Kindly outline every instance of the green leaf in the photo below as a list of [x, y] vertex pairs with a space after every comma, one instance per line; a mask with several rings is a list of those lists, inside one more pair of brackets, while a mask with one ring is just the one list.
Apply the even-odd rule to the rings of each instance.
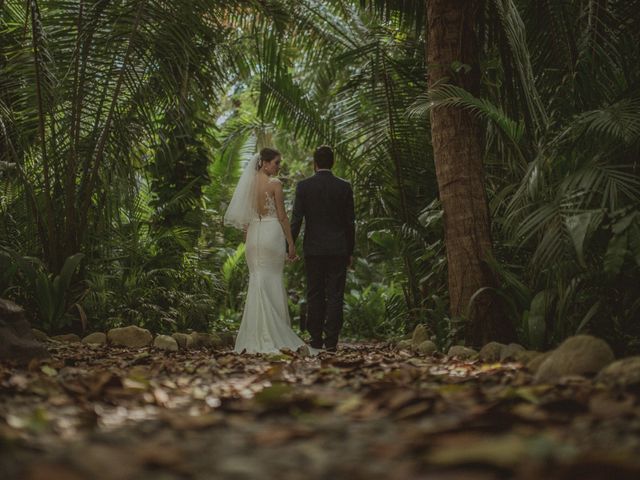
[[41, 371], [47, 375], [47, 376], [54, 377], [58, 374], [57, 370], [48, 365], [44, 365], [41, 367]]
[[40, 274], [36, 279], [35, 286], [35, 294], [40, 316], [45, 323], [47, 327], [50, 327], [53, 319], [53, 307], [52, 292], [53, 286], [51, 281], [44, 274]]
[[52, 300], [50, 319], [53, 323], [57, 323], [56, 320], [59, 316], [59, 312], [64, 308], [64, 291], [61, 287], [60, 277], [56, 276], [51, 283], [51, 302]]
[[32, 263], [25, 258], [17, 257], [16, 260], [18, 262], [20, 270], [27, 280], [27, 282], [33, 286], [35, 285], [38, 277], [38, 272]]
[[84, 256], [82, 253], [78, 253], [71, 256], [66, 259], [64, 264], [59, 275], [60, 281], [60, 292], [58, 293], [64, 294], [68, 289], [71, 282], [72, 277]]
[[592, 222], [597, 215], [599, 218], [598, 223], [600, 222], [603, 216], [601, 212], [597, 211], [589, 211], [565, 218], [565, 224], [575, 248], [577, 257], [579, 262], [582, 267], [586, 268], [586, 264], [584, 260], [584, 245], [586, 236], [591, 229]]
[[601, 304], [599, 299], [587, 312], [578, 326], [575, 333], [576, 335], [582, 332], [582, 331], [586, 326], [591, 319], [595, 316], [599, 309]]
[[469, 73], [469, 71], [473, 68], [469, 65], [456, 60], [456, 61], [452, 62], [451, 67], [451, 68], [455, 73], [459, 73], [461, 72], [466, 73], [464, 74]]
[[423, 227], [428, 228], [433, 227], [441, 223], [443, 216], [443, 209], [436, 210], [432, 210], [426, 209], [419, 215], [418, 220]]
[[627, 215], [615, 223], [612, 227], [612, 232], [617, 235], [625, 231], [631, 224], [635, 218], [638, 213], [635, 211]]
[[368, 239], [380, 247], [384, 250], [390, 253], [395, 251], [397, 247], [397, 241], [391, 231], [387, 229], [373, 231], [368, 234]]
[[629, 244], [628, 242], [630, 252], [631, 252], [637, 265], [640, 266], [640, 227], [636, 222], [629, 227], [627, 231]]
[[544, 345], [546, 330], [546, 318], [551, 304], [555, 296], [555, 292], [551, 290], [544, 290], [537, 293], [532, 300], [529, 311], [527, 326], [527, 332], [531, 343], [534, 348], [542, 348]]
[[617, 275], [620, 271], [624, 262], [624, 259], [627, 253], [628, 237], [626, 232], [619, 235], [614, 235], [610, 241], [604, 257], [604, 268], [605, 272], [611, 275]]
[[227, 287], [231, 284], [233, 277], [239, 266], [245, 253], [245, 243], [240, 243], [237, 248], [233, 254], [228, 256], [223, 265], [221, 270], [223, 279]]
[[[255, 401], [263, 407], [270, 408], [278, 407], [286, 404], [290, 402], [292, 397], [293, 389], [291, 386], [285, 383], [275, 383], [270, 386], [257, 393], [255, 396]], [[277, 361], [275, 358], [271, 357], [272, 361]], [[285, 359], [289, 360], [286, 356]]]

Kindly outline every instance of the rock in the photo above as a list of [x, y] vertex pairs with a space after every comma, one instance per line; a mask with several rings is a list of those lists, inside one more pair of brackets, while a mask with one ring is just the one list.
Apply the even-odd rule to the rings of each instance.
[[176, 332], [171, 335], [171, 337], [175, 339], [180, 349], [185, 349], [187, 346], [187, 342], [189, 335], [184, 333]]
[[68, 343], [78, 343], [81, 341], [80, 337], [76, 334], [63, 334], [59, 335], [56, 335], [51, 337], [51, 339], [59, 342]]
[[302, 357], [310, 357], [311, 355], [310, 349], [308, 345], [307, 346], [306, 344], [301, 346], [295, 351]]
[[92, 344], [105, 345], [107, 342], [107, 337], [105, 333], [99, 332], [95, 332], [86, 336], [82, 339], [82, 343], [85, 344]]
[[528, 350], [524, 350], [515, 354], [514, 361], [527, 365], [539, 356], [543, 355], [542, 352]]
[[617, 386], [625, 388], [632, 387], [640, 387], [640, 356], [633, 356], [616, 361], [610, 364], [601, 370], [597, 376], [596, 380], [608, 386]]
[[178, 351], [179, 348], [176, 339], [171, 336], [165, 335], [159, 335], [154, 339], [153, 346], [159, 349], [169, 351]]
[[48, 358], [49, 354], [42, 344], [35, 340], [29, 323], [22, 308], [13, 302], [5, 299], [0, 299], [0, 359], [14, 360], [20, 363], [27, 363], [34, 358]]
[[500, 361], [502, 362], [512, 360], [518, 361], [519, 354], [526, 351], [524, 347], [518, 344], [514, 343], [510, 343], [503, 348], [500, 353]]
[[429, 340], [429, 334], [427, 329], [425, 325], [418, 324], [414, 330], [412, 337], [412, 343], [414, 347], [418, 347], [418, 345], [422, 344], [424, 341]]
[[221, 347], [222, 343], [221, 338], [214, 334], [194, 332], [189, 335], [187, 341], [186, 348], [191, 349], [201, 349], [206, 348], [213, 349]]
[[462, 360], [468, 360], [476, 358], [478, 354], [474, 349], [468, 347], [457, 345], [453, 345], [449, 350], [447, 355], [450, 357], [456, 357]]
[[437, 350], [437, 347], [433, 341], [429, 340], [425, 340], [415, 347], [414, 349], [416, 353], [427, 356], [434, 354]]
[[492, 363], [500, 361], [501, 353], [502, 349], [507, 346], [499, 342], [492, 341], [483, 346], [478, 355], [480, 359], [485, 362], [490, 362]]
[[400, 340], [396, 345], [397, 349], [402, 350], [411, 350], [413, 345], [412, 340], [410, 339], [403, 339], [405, 340]]
[[44, 343], [49, 339], [48, 335], [44, 332], [40, 330], [35, 328], [31, 328], [31, 331], [34, 338], [38, 341]]
[[547, 352], [541, 353], [530, 360], [526, 365], [528, 369], [531, 373], [536, 373], [540, 366], [554, 351], [549, 351]]
[[614, 361], [615, 357], [610, 347], [604, 340], [588, 335], [577, 335], [567, 339], [541, 364], [535, 376], [535, 382], [540, 383], [547, 383], [554, 382], [566, 375], [585, 375], [594, 374]]
[[108, 331], [107, 336], [109, 343], [119, 346], [124, 346], [134, 348], [138, 348], [147, 346], [151, 344], [153, 337], [149, 330], [132, 325], [125, 327], [115, 328]]
[[234, 333], [232, 332], [224, 331], [226, 332], [218, 332], [218, 336], [220, 337], [222, 343], [221, 347], [226, 347], [233, 348], [235, 345], [236, 337]]

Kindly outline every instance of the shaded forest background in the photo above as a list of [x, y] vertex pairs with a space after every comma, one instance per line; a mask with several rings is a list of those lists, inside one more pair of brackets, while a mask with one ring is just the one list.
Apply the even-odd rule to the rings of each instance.
[[[543, 350], [576, 333], [589, 332], [606, 339], [619, 354], [640, 351], [640, 2], [611, 0], [538, 2], [523, 0], [476, 0], [470, 21], [477, 43], [473, 62], [455, 61], [446, 65], [447, 75], [435, 82], [429, 55], [438, 39], [428, 25], [427, 10], [444, 2], [403, 1], [79, 0], [0, 0], [0, 296], [16, 300], [30, 311], [35, 326], [56, 333], [136, 324], [158, 332], [237, 329], [247, 280], [241, 233], [222, 225], [224, 210], [243, 165], [258, 148], [272, 145], [283, 151], [283, 176], [290, 203], [296, 182], [312, 173], [310, 154], [320, 142], [336, 147], [337, 174], [352, 181], [356, 197], [357, 225], [356, 263], [347, 280], [345, 335], [364, 338], [398, 338], [419, 324], [427, 324], [442, 349], [463, 338], [476, 302], [490, 294], [496, 318], [512, 327], [520, 344]], [[486, 191], [492, 248], [482, 259], [482, 268], [495, 279], [452, 308], [443, 210], [433, 140], [441, 131], [432, 124], [436, 112], [456, 110], [473, 118], [481, 138], [482, 160], [477, 178]], [[300, 261], [286, 268], [294, 323], [304, 311], [303, 267]], [[455, 207], [462, 217], [475, 206], [459, 202]], [[463, 88], [471, 74], [478, 74], [473, 88]], [[463, 10], [462, 1], [452, 1], [449, 8]]]

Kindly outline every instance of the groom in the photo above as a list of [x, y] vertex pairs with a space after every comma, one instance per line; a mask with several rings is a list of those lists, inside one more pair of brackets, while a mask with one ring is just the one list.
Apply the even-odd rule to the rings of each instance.
[[331, 170], [334, 163], [334, 155], [331, 147], [322, 145], [314, 153], [314, 165], [315, 175], [297, 183], [291, 226], [294, 243], [298, 236], [304, 219], [305, 227], [303, 246], [307, 284], [308, 329], [311, 335], [311, 346], [335, 352], [343, 320], [343, 302], [347, 268], [352, 262], [355, 238], [355, 219], [353, 193], [350, 183], [333, 175]]

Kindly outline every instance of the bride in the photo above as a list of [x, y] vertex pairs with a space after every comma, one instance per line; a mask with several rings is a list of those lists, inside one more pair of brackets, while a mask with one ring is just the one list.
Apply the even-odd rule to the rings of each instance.
[[[292, 261], [297, 259], [289, 221], [285, 210], [282, 183], [275, 176], [280, 169], [281, 155], [279, 151], [271, 148], [264, 148], [250, 160], [240, 178], [224, 217], [225, 223], [246, 231], [246, 258], [250, 274], [244, 311], [234, 350], [239, 353], [277, 353], [283, 348], [295, 350], [306, 345], [292, 330], [283, 278], [285, 257]], [[288, 249], [285, 253], [285, 239]]]

